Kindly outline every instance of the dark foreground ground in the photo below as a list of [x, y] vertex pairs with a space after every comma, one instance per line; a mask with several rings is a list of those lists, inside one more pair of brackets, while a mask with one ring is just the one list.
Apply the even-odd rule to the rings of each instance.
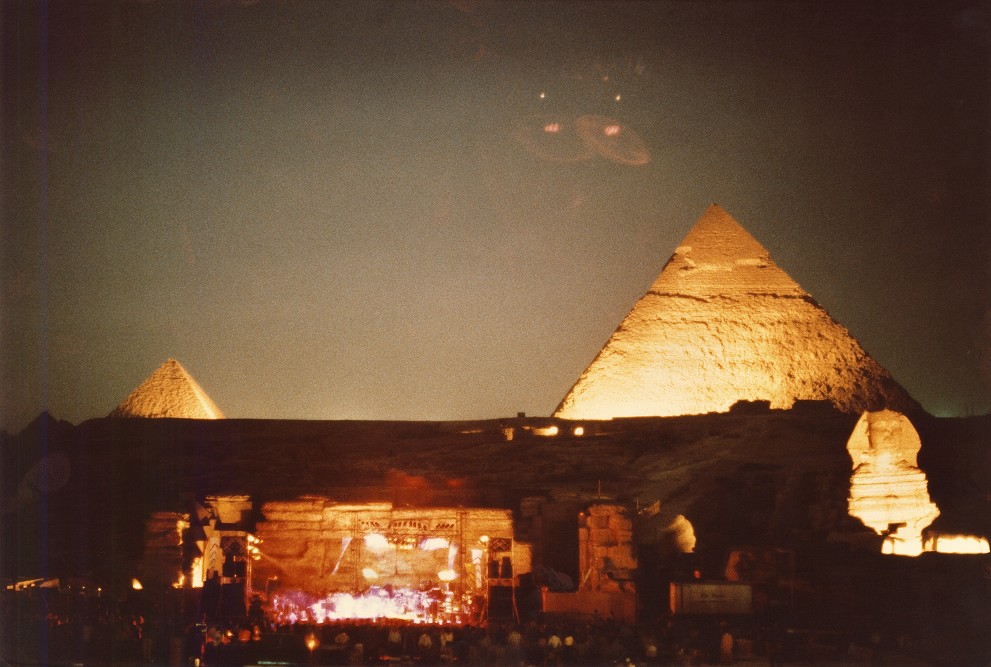
[[541, 616], [523, 624], [496, 620], [481, 625], [447, 626], [383, 621], [277, 626], [264, 620], [191, 624], [182, 629], [156, 618], [125, 614], [87, 619], [81, 624], [65, 617], [63, 624], [38, 624], [39, 634], [28, 634], [5, 649], [11, 665], [280, 665], [438, 665], [544, 666], [753, 664], [890, 665], [986, 665], [986, 660], [963, 651], [928, 656], [924, 637], [866, 629], [842, 632], [790, 627], [780, 618], [775, 621], [751, 616], [727, 618], [683, 617], [633, 625], [592, 618], [583, 619]]
[[[390, 501], [400, 506], [483, 506], [518, 510], [523, 497], [586, 499], [603, 494], [634, 507], [656, 506], [660, 512], [636, 528], [641, 626], [626, 629], [635, 636], [654, 632], [662, 654], [668, 582], [687, 575], [684, 564], [674, 559], [657, 530], [681, 513], [692, 522], [698, 542], [690, 569], [699, 569], [706, 579], [722, 579], [731, 552], [778, 550], [792, 555], [788, 572], [748, 574], [765, 602], [752, 619], [727, 619], [748, 656], [769, 661], [767, 633], [776, 632], [807, 653], [782, 655], [789, 660], [828, 660], [833, 664], [914, 659], [925, 664], [986, 666], [991, 659], [991, 557], [927, 555], [915, 559], [881, 557], [875, 535], [845, 512], [852, 463], [844, 448], [857, 417], [817, 408], [591, 423], [582, 437], [573, 436], [573, 423], [561, 422], [558, 437], [538, 437], [531, 430], [552, 420], [513, 419], [472, 422], [282, 422], [258, 420], [95, 420], [75, 426], [42, 417], [21, 434], [0, 439], [0, 491], [2, 495], [0, 573], [5, 583], [41, 576], [100, 586], [104, 612], [94, 613], [77, 589], [66, 616], [26, 594], [3, 594], [2, 659], [10, 664], [133, 663], [143, 660], [150, 638], [153, 663], [168, 665], [196, 610], [165, 613], [172, 599], [146, 591], [142, 601], [128, 591], [133, 566], [144, 554], [144, 521], [153, 511], [187, 511], [193, 498], [214, 494], [250, 494], [257, 503], [314, 494], [349, 502]], [[946, 532], [991, 536], [991, 417], [946, 420], [922, 415], [912, 418], [924, 442], [918, 459], [928, 478], [930, 495], [942, 512], [935, 527]], [[321, 648], [285, 660], [329, 662], [350, 654], [322, 641]], [[541, 548], [548, 566], [567, 572], [568, 554], [555, 554], [552, 535]], [[276, 640], [264, 631], [258, 650]], [[504, 655], [484, 658], [491, 664], [506, 664]], [[666, 659], [692, 659], [691, 654], [675, 652]], [[233, 661], [247, 663], [259, 656], [246, 655]], [[136, 616], [143, 636], [134, 637]], [[468, 652], [478, 662], [487, 653]], [[376, 657], [367, 649], [361, 661]]]

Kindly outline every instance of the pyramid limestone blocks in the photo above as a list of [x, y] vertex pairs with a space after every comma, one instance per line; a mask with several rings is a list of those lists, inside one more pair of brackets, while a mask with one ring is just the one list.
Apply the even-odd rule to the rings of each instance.
[[890, 407], [909, 411], [918, 405], [813, 298], [771, 260], [768, 251], [720, 207], [712, 205], [684, 239], [644, 297], [639, 300], [557, 408], [555, 417], [573, 419], [603, 419], [638, 416], [669, 416], [727, 411], [737, 401], [769, 400], [772, 408], [787, 409], [797, 400], [828, 400], [846, 413]]
[[116, 408], [110, 413], [110, 417], [181, 418], [192, 419], [221, 419], [225, 416], [202, 388], [177, 360], [169, 359], [140, 385]]
[[918, 433], [905, 415], [889, 410], [865, 412], [856, 425], [847, 445], [853, 464], [848, 506], [849, 513], [879, 534], [887, 536], [884, 548], [885, 552], [903, 555], [916, 555], [923, 551], [922, 533], [939, 515], [939, 508], [929, 499], [927, 477], [917, 466], [917, 456], [922, 444]]

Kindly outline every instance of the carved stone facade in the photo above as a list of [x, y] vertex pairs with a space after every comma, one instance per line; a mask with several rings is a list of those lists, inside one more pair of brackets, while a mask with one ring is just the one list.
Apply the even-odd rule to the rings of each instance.
[[[530, 552], [528, 546], [514, 541], [512, 513], [507, 510], [473, 508], [394, 508], [391, 503], [344, 504], [317, 497], [308, 497], [297, 500], [265, 503], [260, 509], [264, 520], [258, 523], [256, 535], [259, 540], [260, 558], [253, 566], [253, 583], [257, 590], [269, 578], [277, 577], [282, 588], [295, 588], [320, 593], [338, 590], [361, 590], [371, 583], [366, 575], [374, 571], [374, 583], [381, 586], [421, 586], [437, 580], [439, 571], [452, 570], [458, 575], [455, 581], [477, 589], [488, 581], [491, 561], [497, 562], [499, 575], [506, 571], [508, 579], [530, 571]], [[510, 566], [503, 567], [503, 559], [509, 559]]]

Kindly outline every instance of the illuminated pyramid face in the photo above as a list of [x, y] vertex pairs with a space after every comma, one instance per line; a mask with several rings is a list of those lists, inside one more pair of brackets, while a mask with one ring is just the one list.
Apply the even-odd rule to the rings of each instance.
[[726, 411], [739, 400], [769, 400], [772, 408], [788, 408], [797, 400], [829, 400], [842, 411], [853, 412], [890, 407], [903, 410], [917, 409], [917, 404], [812, 297], [770, 259], [768, 251], [720, 207], [712, 205], [684, 239], [645, 296], [639, 300], [557, 408], [554, 416], [573, 419], [603, 419], [632, 416], [668, 416]]
[[116, 408], [110, 413], [109, 417], [183, 418], [194, 419], [221, 419], [225, 416], [199, 385], [178, 361], [169, 359], [139, 386]]

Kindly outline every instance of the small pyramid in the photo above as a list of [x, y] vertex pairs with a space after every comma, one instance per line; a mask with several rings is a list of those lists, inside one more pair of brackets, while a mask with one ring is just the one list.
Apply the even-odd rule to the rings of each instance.
[[677, 248], [645, 296], [638, 301], [554, 412], [556, 417], [572, 419], [603, 419], [638, 416], [669, 416], [727, 411], [737, 401], [769, 400], [772, 408], [788, 409], [797, 400], [828, 400], [843, 412], [858, 413], [885, 408], [911, 412], [920, 407], [840, 324], [771, 259], [767, 250], [717, 204], [710, 207]]
[[217, 406], [179, 362], [170, 358], [140, 385], [118, 406], [110, 413], [110, 417], [181, 418], [194, 419], [223, 419], [224, 415]]

